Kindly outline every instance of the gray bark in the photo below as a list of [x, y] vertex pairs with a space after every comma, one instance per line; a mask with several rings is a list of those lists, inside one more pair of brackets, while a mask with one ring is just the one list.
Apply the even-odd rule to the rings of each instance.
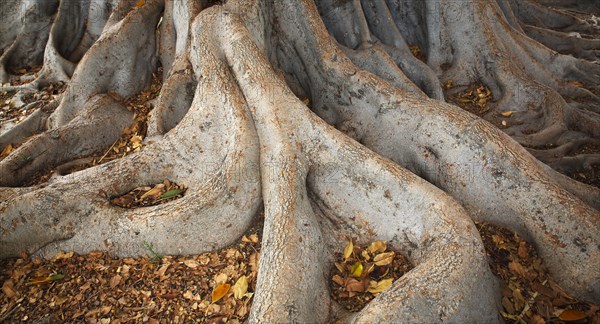
[[[536, 247], [556, 281], [576, 297], [596, 303], [600, 298], [600, 189], [577, 182], [550, 168], [577, 170], [599, 163], [598, 154], [566, 156], [577, 148], [598, 141], [600, 67], [592, 62], [595, 40], [562, 43], [570, 27], [592, 28], [581, 21], [564, 18], [565, 26], [542, 24], [561, 13], [528, 1], [472, 1], [458, 9], [453, 1], [340, 0], [298, 1], [236, 0], [208, 8], [203, 1], [147, 0], [140, 8], [133, 1], [95, 1], [75, 4], [77, 20], [66, 20], [67, 1], [46, 10], [38, 22], [24, 25], [20, 32], [1, 34], [3, 81], [13, 80], [14, 58], [25, 57], [36, 65], [44, 57], [42, 72], [28, 85], [5, 87], [1, 90], [28, 92], [55, 81], [68, 83], [58, 102], [48, 102], [26, 121], [0, 135], [0, 144], [23, 144], [0, 163], [0, 257], [16, 256], [21, 250], [47, 257], [62, 249], [84, 253], [101, 248], [121, 257], [144, 254], [140, 242], [149, 241], [160, 254], [195, 254], [224, 247], [240, 238], [264, 205], [264, 234], [257, 283], [250, 322], [324, 322], [337, 317], [350, 322], [499, 322], [499, 291], [473, 220], [502, 225], [525, 236]], [[406, 254], [415, 267], [357, 313], [347, 314], [329, 297], [328, 286], [335, 253], [347, 236], [364, 243], [380, 239]], [[38, 170], [106, 150], [132, 119], [120, 101], [142, 91], [160, 62], [164, 70], [164, 83], [148, 126], [147, 146], [139, 152], [105, 164], [64, 176], [58, 174], [41, 186], [19, 187]], [[111, 205], [108, 198], [139, 186], [159, 182], [166, 178], [188, 187], [185, 196], [162, 205], [127, 210]], [[460, 86], [483, 82], [495, 96], [490, 110], [482, 119], [444, 101], [441, 84], [449, 79]], [[493, 124], [500, 112], [512, 110], [511, 125], [501, 130]], [[426, 64], [412, 56], [408, 45], [418, 45], [426, 55]], [[536, 41], [571, 52], [576, 56], [561, 55]], [[572, 85], [575, 79], [585, 83], [589, 90]], [[297, 97], [310, 97], [310, 109]], [[44, 46], [23, 47], [33, 40]], [[564, 98], [574, 98], [589, 104], [581, 105]], [[558, 144], [554, 150], [542, 149], [548, 144]], [[28, 17], [22, 8], [17, 17]]]

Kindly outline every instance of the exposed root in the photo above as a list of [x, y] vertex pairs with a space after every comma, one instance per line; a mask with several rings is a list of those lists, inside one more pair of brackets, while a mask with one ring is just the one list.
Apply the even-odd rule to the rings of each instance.
[[[334, 111], [341, 120], [347, 121], [344, 127], [352, 136], [372, 149], [419, 174], [460, 200], [476, 218], [508, 227], [523, 234], [536, 244], [554, 276], [581, 297], [593, 300], [600, 294], [600, 283], [591, 273], [600, 258], [600, 253], [595, 247], [600, 236], [596, 224], [600, 219], [599, 213], [556, 185], [525, 150], [496, 129], [478, 120], [455, 107], [432, 102], [428, 104], [392, 87], [371, 75], [358, 71], [343, 60], [333, 62], [330, 58], [343, 55], [322, 34], [319, 22], [309, 19], [279, 24], [283, 35], [295, 35], [285, 26], [302, 26], [304, 35], [316, 35], [303, 41], [309, 45], [296, 49], [305, 63], [319, 57], [316, 63], [305, 67], [310, 84], [321, 91], [311, 93], [314, 110], [326, 119]], [[308, 17], [302, 10], [312, 10], [309, 5], [300, 8], [282, 5], [282, 12], [296, 12], [292, 17]], [[464, 177], [465, 167], [472, 168], [477, 181], [470, 181]], [[567, 243], [575, 239], [587, 245], [586, 252]], [[526, 201], [516, 202], [526, 196]], [[329, 96], [335, 92], [339, 97]], [[575, 233], [572, 228], [581, 229]], [[290, 41], [281, 36], [282, 41]]]
[[577, 57], [593, 61], [596, 60], [600, 60], [600, 39], [586, 39], [569, 34], [532, 26], [523, 26], [528, 36], [560, 53], [567, 54], [572, 54]]
[[[362, 146], [339, 133], [312, 115], [275, 75], [250, 38], [240, 21], [222, 13], [213, 22], [204, 15], [204, 26], [219, 26], [219, 22], [234, 41], [216, 34], [237, 81], [248, 101], [261, 143], [261, 165], [272, 165], [272, 172], [262, 172], [262, 179], [265, 208], [265, 223], [263, 247], [255, 303], [249, 321], [270, 321], [279, 322], [300, 321], [321, 322], [326, 319], [331, 301], [327, 289], [327, 263], [331, 264], [333, 249], [324, 244], [328, 237], [335, 236], [338, 243], [344, 228], [352, 229], [361, 237], [389, 240], [402, 251], [406, 251], [417, 266], [375, 299], [364, 310], [348, 319], [355, 321], [397, 321], [411, 313], [415, 321], [440, 320], [457, 321], [470, 319], [483, 313], [488, 314], [487, 320], [497, 320], [493, 285], [475, 228], [460, 206], [442, 192], [387, 160], [375, 155]], [[335, 165], [339, 171], [332, 176], [330, 165]], [[289, 269], [301, 269], [306, 271], [291, 274]], [[299, 127], [298, 120], [308, 123], [308, 127]], [[317, 207], [311, 206], [307, 191]], [[478, 315], [472, 312], [478, 304]], [[474, 289], [484, 284], [487, 289]], [[465, 270], [474, 275], [464, 276]], [[381, 312], [384, 308], [395, 312]], [[418, 204], [405, 202], [417, 200]], [[240, 53], [254, 53], [249, 56]]]
[[[82, 109], [78, 116], [65, 125], [57, 128], [51, 129], [31, 139], [14, 151], [11, 155], [0, 162], [0, 185], [5, 186], [18, 186], [35, 173], [44, 169], [60, 164], [78, 157], [89, 155], [104, 149], [120, 137], [122, 130], [130, 124], [133, 116], [124, 106], [107, 95], [99, 95], [91, 99]], [[21, 134], [14, 133], [21, 136], [29, 129], [21, 128]], [[32, 119], [29, 124], [34, 126], [36, 119]]]

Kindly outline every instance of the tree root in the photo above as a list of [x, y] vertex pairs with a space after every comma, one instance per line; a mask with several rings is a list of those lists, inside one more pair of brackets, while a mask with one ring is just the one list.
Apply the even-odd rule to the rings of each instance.
[[[438, 320], [466, 320], [476, 317], [471, 306], [478, 304], [491, 321], [497, 320], [495, 296], [487, 293], [495, 290], [475, 228], [460, 206], [442, 192], [392, 163], [374, 154], [355, 142], [345, 137], [309, 113], [300, 100], [296, 99], [283, 82], [276, 82], [277, 78], [250, 38], [241, 21], [221, 12], [214, 21], [208, 20], [209, 14], [201, 15], [203, 26], [220, 26], [230, 37], [215, 34], [238, 83], [248, 101], [261, 143], [261, 165], [273, 165], [272, 172], [261, 173], [265, 206], [265, 225], [259, 277], [250, 321], [270, 321], [281, 322], [300, 321], [321, 322], [327, 319], [330, 298], [327, 293], [327, 263], [332, 267], [333, 242], [338, 242], [343, 228], [352, 228], [361, 237], [389, 240], [403, 251], [407, 251], [416, 265], [415, 269], [353, 317], [352, 321], [397, 321], [410, 310], [419, 309], [411, 318], [417, 321]], [[333, 164], [340, 171], [331, 178], [326, 166]], [[315, 217], [322, 214], [334, 224]], [[308, 191], [317, 208], [309, 204]], [[323, 245], [331, 235], [337, 239]], [[479, 274], [464, 276], [463, 270]], [[489, 288], [475, 290], [481, 283]], [[304, 269], [292, 274], [289, 269]], [[394, 312], [379, 312], [391, 307]], [[300, 119], [304, 126], [297, 124]]]
[[[483, 245], [472, 219], [513, 229], [533, 243], [556, 281], [579, 298], [592, 301], [600, 299], [600, 280], [595, 269], [600, 261], [600, 191], [567, 178], [535, 159], [526, 149], [489, 123], [454, 106], [425, 97], [441, 97], [439, 78], [463, 84], [479, 80], [494, 90], [495, 112], [514, 111], [514, 126], [506, 131], [524, 143], [541, 145], [554, 140], [561, 145], [554, 153], [564, 153], [577, 144], [566, 144], [575, 139], [592, 142], [595, 131], [572, 129], [583, 120], [595, 126], [594, 112], [570, 107], [558, 93], [568, 80], [584, 75], [591, 88], [599, 84], [593, 64], [558, 55], [518, 33], [501, 17], [510, 16], [508, 9], [482, 1], [462, 8], [463, 22], [451, 21], [446, 1], [432, 0], [410, 2], [366, 0], [313, 2], [309, 0], [291, 1], [230, 0], [223, 6], [212, 6], [193, 18], [207, 3], [149, 0], [132, 8], [132, 1], [120, 0], [105, 23], [102, 34], [89, 49], [72, 50], [82, 57], [56, 110], [49, 118], [48, 130], [26, 142], [0, 163], [0, 185], [14, 185], [45, 164], [62, 164], [111, 144], [132, 118], [120, 100], [139, 92], [148, 82], [160, 56], [167, 77], [149, 124], [150, 141], [141, 151], [96, 167], [53, 178], [45, 185], [26, 188], [0, 188], [0, 257], [14, 256], [24, 250], [46, 258], [63, 249], [83, 253], [100, 249], [120, 257], [144, 254], [143, 242], [149, 242], [159, 254], [194, 254], [230, 245], [246, 230], [263, 204], [265, 209], [262, 250], [250, 322], [324, 322], [338, 317], [351, 322], [473, 322], [499, 322], [499, 290], [488, 266]], [[362, 243], [381, 239], [408, 256], [415, 267], [356, 314], [342, 312], [328, 293], [330, 271], [341, 242], [349, 238]], [[110, 198], [167, 179], [188, 187], [184, 196], [161, 205], [132, 209], [111, 205]], [[428, 65], [407, 56], [407, 44], [418, 44], [428, 56]], [[37, 115], [13, 138], [22, 138], [44, 118]], [[312, 113], [291, 91], [310, 97]], [[573, 86], [566, 90], [579, 98], [594, 98]], [[162, 34], [156, 46], [156, 27]], [[157, 24], [165, 6], [163, 24]]]
[[[332, 115], [331, 110], [344, 122], [344, 130], [366, 146], [415, 172], [461, 201], [476, 219], [504, 226], [522, 234], [534, 243], [547, 263], [552, 274], [579, 297], [595, 300], [600, 295], [600, 282], [591, 274], [600, 257], [600, 252], [595, 247], [600, 236], [596, 224], [600, 218], [600, 214], [555, 184], [534, 159], [521, 147], [490, 125], [452, 106], [417, 99], [364, 72], [358, 71], [343, 60], [332, 61], [331, 57], [339, 57], [343, 54], [324, 38], [318, 22], [307, 20], [280, 22], [282, 42], [294, 43], [292, 33], [286, 26], [301, 26], [303, 35], [320, 35], [302, 40], [308, 44], [305, 48], [295, 48], [305, 65], [308, 82], [321, 91], [310, 93], [314, 110], [324, 118]], [[281, 7], [282, 12], [296, 12], [292, 17], [306, 17], [311, 5]], [[465, 178], [465, 168], [472, 168], [476, 182]], [[572, 240], [583, 242], [584, 249], [571, 245]], [[307, 66], [308, 58], [313, 62], [318, 58], [316, 63]], [[329, 96], [335, 92], [339, 97]], [[518, 201], [527, 196], [527, 201]]]
[[[0, 186], [19, 186], [28, 178], [42, 169], [54, 166], [79, 157], [95, 153], [106, 148], [120, 137], [123, 129], [130, 125], [134, 115], [108, 95], [101, 95], [92, 98], [83, 108], [79, 115], [67, 124], [63, 126], [49, 130], [27, 141], [10, 155], [0, 162]], [[24, 127], [17, 136], [23, 136], [28, 129]], [[27, 125], [35, 126], [35, 121], [39, 118], [33, 118]]]
[[574, 36], [564, 33], [533, 26], [523, 26], [528, 36], [558, 52], [572, 54], [576, 57], [593, 61], [596, 60], [600, 60], [600, 40], [596, 39], [587, 39]]

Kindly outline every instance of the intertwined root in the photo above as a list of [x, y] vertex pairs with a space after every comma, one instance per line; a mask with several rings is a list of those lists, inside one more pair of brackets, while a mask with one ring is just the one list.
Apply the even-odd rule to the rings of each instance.
[[[511, 105], [523, 110], [523, 123], [531, 117], [521, 105], [528, 103], [543, 122], [533, 135], [516, 126], [505, 131], [523, 142], [565, 137], [593, 141], [594, 131], [566, 132], [576, 120], [594, 126], [595, 120], [566, 103], [556, 90], [565, 79], [580, 75], [589, 65], [553, 54], [510, 30], [498, 7], [478, 1], [464, 11], [468, 27], [448, 20], [448, 13], [434, 1], [414, 2], [403, 8], [400, 1], [319, 1], [326, 28], [313, 1], [281, 2], [241, 0], [204, 10], [194, 19], [190, 12], [201, 12], [192, 2], [166, 1], [158, 42], [153, 37], [164, 4], [157, 0], [132, 9], [130, 2], [122, 0], [108, 19], [103, 33], [81, 60], [55, 113], [50, 118], [49, 127], [15, 152], [34, 151], [39, 157], [2, 174], [29, 174], [44, 163], [61, 163], [83, 153], [57, 154], [59, 146], [81, 147], [81, 143], [105, 147], [129, 121], [131, 114], [123, 108], [120, 97], [127, 98], [144, 87], [159, 57], [165, 69], [165, 82], [148, 128], [153, 140], [139, 152], [97, 167], [56, 178], [43, 187], [0, 188], [0, 257], [16, 255], [23, 249], [46, 257], [59, 250], [72, 250], [81, 253], [104, 248], [119, 256], [142, 254], [145, 240], [160, 254], [193, 254], [225, 246], [236, 240], [252, 221], [262, 203], [265, 209], [265, 224], [258, 279], [250, 321], [323, 322], [336, 317], [355, 322], [396, 321], [433, 322], [498, 321], [497, 288], [488, 268], [481, 241], [471, 218], [505, 226], [526, 236], [537, 248], [555, 278], [574, 295], [592, 301], [600, 298], [600, 283], [595, 270], [599, 261], [600, 213], [585, 203], [600, 202], [600, 193], [552, 172], [512, 139], [488, 123], [454, 106], [426, 97], [443, 98], [438, 75], [465, 83], [480, 80], [494, 90], [499, 112]], [[327, 290], [334, 253], [348, 236], [364, 241], [384, 240], [407, 255], [416, 267], [357, 314], [348, 314], [338, 309]], [[186, 196], [158, 206], [127, 210], [109, 204], [109, 198], [166, 178], [187, 186]], [[417, 43], [427, 53], [429, 66], [409, 55], [410, 46]], [[480, 58], [513, 45], [517, 49], [491, 63]], [[406, 34], [417, 20], [432, 31]], [[465, 30], [474, 26], [483, 32], [463, 43]], [[529, 75], [505, 64], [511, 58], [527, 67]], [[310, 97], [314, 114], [291, 91]], [[48, 156], [39, 152], [52, 140], [60, 141]], [[441, 42], [423, 36], [444, 27]], [[2, 178], [3, 184], [18, 185], [25, 176]], [[18, 158], [14, 152], [0, 164], [1, 168]], [[564, 90], [593, 99], [589, 93], [571, 88]], [[514, 91], [515, 81], [524, 83], [523, 93]], [[93, 129], [108, 137], [98, 142]], [[544, 105], [550, 101], [558, 101], [558, 107]], [[334, 19], [342, 12], [349, 20]], [[539, 79], [550, 77], [542, 87]]]

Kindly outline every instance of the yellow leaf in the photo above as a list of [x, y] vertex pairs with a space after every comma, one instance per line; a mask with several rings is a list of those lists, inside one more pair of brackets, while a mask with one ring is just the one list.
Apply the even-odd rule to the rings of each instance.
[[4, 147], [4, 148], [0, 154], [0, 157], [5, 157], [9, 155], [14, 149], [12, 145], [13, 144], [8, 144], [8, 145]]
[[502, 114], [502, 116], [506, 117], [510, 117], [513, 113], [513, 111], [508, 111], [500, 113]]
[[145, 0], [140, 0], [135, 3], [135, 7], [140, 7], [144, 5], [145, 4]]
[[231, 285], [226, 283], [225, 284], [221, 284], [215, 287], [215, 288], [212, 293], [212, 303], [214, 303], [222, 298], [229, 292]]
[[247, 277], [244, 275], [237, 280], [232, 289], [235, 298], [238, 299], [242, 299], [242, 298], [246, 293], [248, 288], [248, 284]]
[[560, 319], [566, 321], [577, 321], [586, 318], [586, 314], [578, 310], [564, 310], [559, 316]]
[[363, 271], [363, 265], [359, 262], [357, 262], [352, 266], [351, 271], [351, 275], [355, 277], [360, 277]]
[[383, 291], [389, 287], [393, 283], [393, 279], [391, 278], [387, 278], [389, 279], [384, 279], [376, 283], [377, 284], [372, 287], [370, 287], [366, 290], [369, 292], [374, 294], [379, 293]]
[[373, 260], [376, 266], [383, 266], [388, 265], [393, 261], [394, 257], [394, 252], [389, 252], [385, 253], [381, 253], [375, 256]]
[[345, 248], [344, 247], [344, 252], [343, 256], [345, 260], [349, 258], [353, 251], [353, 245], [352, 241], [349, 241]]
[[385, 252], [386, 248], [386, 242], [384, 241], [375, 241], [370, 244], [367, 249], [371, 253]]

